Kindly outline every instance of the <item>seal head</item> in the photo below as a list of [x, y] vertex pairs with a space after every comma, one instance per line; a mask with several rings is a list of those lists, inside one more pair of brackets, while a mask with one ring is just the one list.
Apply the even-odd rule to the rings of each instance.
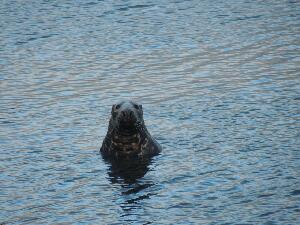
[[136, 131], [136, 124], [139, 123], [144, 123], [143, 118], [143, 114], [142, 105], [138, 105], [137, 103], [130, 101], [128, 102], [122, 102], [118, 104], [112, 106], [111, 117], [111, 122], [114, 128], [118, 130], [119, 132], [124, 134], [124, 135], [132, 133]]

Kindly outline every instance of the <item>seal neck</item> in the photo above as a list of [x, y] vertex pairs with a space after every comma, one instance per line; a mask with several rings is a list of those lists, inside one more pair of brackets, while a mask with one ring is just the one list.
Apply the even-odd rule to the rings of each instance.
[[134, 127], [130, 128], [126, 128], [120, 127], [114, 131], [120, 136], [125, 136], [123, 137], [130, 136], [134, 135], [138, 133], [138, 130]]

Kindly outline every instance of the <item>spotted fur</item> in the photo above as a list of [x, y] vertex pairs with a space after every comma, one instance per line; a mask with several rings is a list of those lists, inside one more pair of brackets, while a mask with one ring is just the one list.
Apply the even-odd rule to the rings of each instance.
[[103, 141], [100, 151], [104, 158], [114, 158], [118, 159], [136, 157], [140, 157], [156, 155], [160, 152], [162, 148], [155, 139], [151, 136], [146, 127], [143, 118], [143, 111], [142, 106], [132, 101], [125, 101], [118, 104], [112, 106], [111, 117], [109, 123], [108, 130], [106, 136]]

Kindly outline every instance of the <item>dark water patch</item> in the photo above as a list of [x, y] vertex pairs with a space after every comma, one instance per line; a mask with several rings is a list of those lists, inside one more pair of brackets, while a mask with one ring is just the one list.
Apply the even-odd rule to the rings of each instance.
[[126, 191], [122, 192], [122, 194], [127, 195], [128, 195], [132, 194], [137, 193], [149, 187], [153, 186], [153, 184], [140, 184], [142, 185], [137, 184], [137, 186], [130, 189]]
[[149, 199], [150, 198], [152, 194], [145, 194], [147, 195], [143, 195], [133, 199], [126, 200], [126, 204], [136, 204], [140, 201], [142, 200]]
[[155, 5], [152, 4], [148, 5], [144, 5], [143, 4], [139, 5], [135, 5], [123, 7], [118, 8], [117, 10], [120, 11], [127, 11], [131, 9], [140, 9], [152, 7]]
[[262, 194], [258, 195], [258, 198], [264, 198], [269, 197], [275, 195], [272, 193], [265, 193], [267, 194]]
[[256, 15], [254, 16], [248, 16], [242, 17], [238, 17], [232, 20], [232, 21], [245, 20], [257, 19], [263, 16], [261, 15]]
[[259, 215], [259, 217], [266, 217], [271, 215], [277, 212], [275, 212], [274, 210], [274, 212], [270, 212], [264, 213]]
[[0, 118], [0, 122], [3, 124], [14, 124], [14, 122], [12, 121], [8, 121], [3, 119], [5, 118]]
[[300, 190], [295, 190], [291, 192], [291, 196], [292, 194], [293, 196], [296, 195], [300, 195]]
[[88, 2], [83, 5], [88, 6], [93, 6], [98, 4], [96, 3], [100, 1], [99, 0], [96, 2]]

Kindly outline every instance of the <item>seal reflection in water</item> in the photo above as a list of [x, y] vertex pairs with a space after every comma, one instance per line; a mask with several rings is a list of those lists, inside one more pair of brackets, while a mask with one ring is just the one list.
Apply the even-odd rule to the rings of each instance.
[[142, 105], [140, 105], [132, 101], [124, 101], [112, 106], [111, 115], [107, 133], [100, 150], [103, 158], [111, 162], [111, 173], [116, 173], [117, 170], [121, 177], [128, 175], [133, 175], [131, 171], [135, 171], [137, 178], [143, 176], [147, 171], [147, 164], [149, 163], [151, 156], [157, 155], [162, 149], [156, 140], [151, 136], [146, 127], [144, 122]]
[[130, 160], [126, 159], [121, 161], [119, 160], [106, 160], [109, 162], [110, 166], [108, 171], [109, 179], [112, 183], [122, 183], [131, 184], [135, 183], [137, 179], [142, 178], [146, 174], [149, 169], [150, 160], [149, 158], [145, 158], [143, 159], [132, 159]]

